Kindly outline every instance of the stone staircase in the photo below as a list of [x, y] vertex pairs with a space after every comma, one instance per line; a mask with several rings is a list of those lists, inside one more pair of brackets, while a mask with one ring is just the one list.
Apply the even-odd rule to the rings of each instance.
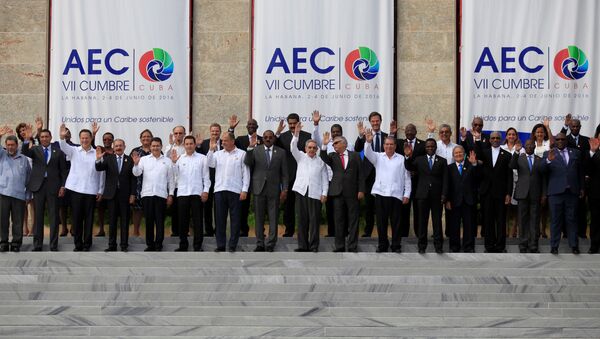
[[[178, 239], [166, 238], [164, 253], [145, 253], [143, 239], [133, 238], [129, 253], [103, 253], [107, 239], [95, 238], [94, 253], [72, 253], [71, 238], [61, 238], [60, 252], [30, 252], [31, 238], [22, 247], [23, 253], [0, 253], [0, 338], [164, 338], [177, 336], [199, 338], [284, 338], [291, 337], [326, 338], [397, 338], [401, 337], [452, 338], [510, 337], [515, 338], [600, 338], [600, 255], [545, 254], [519, 254], [516, 242], [511, 241], [508, 254], [484, 254], [480, 241], [475, 254], [417, 254], [415, 239], [406, 239], [403, 254], [375, 254], [376, 239], [360, 239], [360, 253], [331, 253], [333, 238], [322, 238], [321, 253], [294, 253], [295, 239], [281, 238], [275, 253], [253, 253], [255, 238], [241, 239], [240, 251], [233, 253], [214, 253], [214, 238], [205, 239], [205, 252], [174, 253]], [[548, 243], [543, 241], [542, 252], [548, 252]], [[582, 252], [587, 251], [588, 245], [582, 242]], [[565, 252], [569, 248], [564, 242], [561, 247]]]

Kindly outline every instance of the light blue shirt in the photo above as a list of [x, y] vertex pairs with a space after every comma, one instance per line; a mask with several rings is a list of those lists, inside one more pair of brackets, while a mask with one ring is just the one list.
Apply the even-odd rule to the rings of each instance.
[[31, 195], [26, 189], [26, 185], [30, 177], [31, 169], [28, 158], [18, 153], [13, 158], [8, 154], [4, 148], [0, 147], [0, 195], [6, 196], [21, 200], [25, 200], [29, 199]]

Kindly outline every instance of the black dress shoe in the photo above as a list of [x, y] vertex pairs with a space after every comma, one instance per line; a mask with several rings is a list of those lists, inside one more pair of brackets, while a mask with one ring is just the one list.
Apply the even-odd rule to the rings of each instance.
[[398, 249], [394, 249], [393, 252], [398, 254], [402, 253], [402, 252], [401, 248], [396, 248]]
[[426, 253], [426, 249], [420, 248], [418, 250], [419, 255], [420, 254], [424, 254]]
[[599, 252], [598, 248], [592, 247], [588, 250], [589, 251], [586, 253], [590, 254], [597, 254]]
[[145, 252], [153, 252], [156, 250], [154, 249], [156, 248], [152, 247], [149, 246], [145, 248], [144, 251]]
[[352, 253], [358, 253], [358, 249], [356, 248], [352, 248], [354, 249], [348, 249], [347, 252]]
[[266, 250], [266, 252], [272, 252], [270, 253], [274, 252], [274, 248], [272, 247], [267, 247]]
[[57, 252], [58, 250], [58, 248], [54, 247], [55, 248], [50, 248], [50, 251], [53, 252]]
[[365, 238], [369, 238], [372, 236], [369, 234], [362, 234], [361, 237]]
[[240, 237], [248, 237], [248, 233], [240, 233]]
[[293, 234], [285, 233], [284, 232], [283, 237], [293, 237]]
[[311, 250], [313, 253], [318, 253], [319, 252], [318, 248], [315, 248]]
[[337, 248], [333, 250], [334, 253], [345, 252], [345, 248]]
[[381, 248], [377, 248], [376, 251], [376, 253], [384, 253], [388, 252], [388, 250], [386, 247], [385, 249]]
[[88, 247], [84, 247], [83, 250], [83, 252], [89, 252], [90, 250], [90, 248]]
[[265, 247], [261, 246], [257, 246], [254, 250], [254, 252], [265, 252]]
[[293, 252], [307, 252], [310, 250], [306, 249], [298, 248], [293, 250], [295, 251]]
[[442, 248], [436, 248], [435, 251], [437, 254], [443, 254], [444, 252]]
[[225, 248], [221, 247], [216, 247], [218, 248], [215, 248], [214, 252], [225, 252]]
[[214, 232], [205, 232], [204, 235], [206, 237], [212, 237], [214, 236]]
[[18, 246], [12, 246], [10, 250], [12, 252], [20, 252], [20, 247]]
[[332, 235], [328, 234], [324, 237], [329, 238], [335, 237], [335, 235]]
[[580, 251], [578, 247], [573, 247], [572, 249], [572, 253], [575, 255], [579, 255], [580, 253]]
[[236, 252], [236, 248], [232, 247], [230, 247], [228, 251], [231, 253], [235, 253]]
[[540, 251], [537, 249], [531, 249], [530, 248], [529, 253], [538, 253], [539, 255]]
[[75, 252], [79, 252], [83, 251], [83, 248], [79, 247], [76, 247], [72, 250]]
[[154, 251], [156, 252], [160, 252], [164, 249], [163, 248], [161, 245], [160, 247], [156, 247]]
[[32, 252], [41, 252], [42, 250], [42, 248], [40, 247], [36, 247], [32, 249]]
[[187, 252], [188, 250], [188, 248], [184, 247], [179, 247], [174, 250], [176, 252]]
[[9, 251], [9, 247], [7, 246], [1, 246], [0, 248], [0, 252], [5, 252]]
[[105, 233], [106, 232], [103, 231], [99, 232], [95, 235], [93, 236], [96, 237], [105, 237]]
[[121, 252], [126, 253], [128, 252], [128, 248], [121, 248]]
[[204, 250], [200, 247], [196, 247], [195, 249], [194, 247], [194, 252], [203, 252]]
[[528, 249], [524, 248], [522, 248], [518, 251], [521, 253], [528, 253]]
[[113, 252], [117, 251], [117, 248], [115, 247], [110, 247], [104, 250], [106, 252]]
[[557, 247], [553, 247], [552, 246], [551, 251], [550, 253], [554, 255], [557, 255], [558, 253], [558, 249]]

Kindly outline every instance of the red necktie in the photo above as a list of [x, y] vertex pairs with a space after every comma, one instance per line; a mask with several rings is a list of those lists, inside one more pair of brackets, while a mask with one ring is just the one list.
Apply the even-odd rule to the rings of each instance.
[[343, 170], [344, 168], [345, 170], [345, 163], [344, 154], [342, 153], [339, 154], [341, 161]]

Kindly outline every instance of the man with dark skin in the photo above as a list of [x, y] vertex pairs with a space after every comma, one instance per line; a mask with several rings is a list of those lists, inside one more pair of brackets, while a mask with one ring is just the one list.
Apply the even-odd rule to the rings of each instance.
[[569, 244], [573, 254], [579, 254], [577, 231], [577, 219], [576, 215], [577, 207], [577, 201], [584, 196], [584, 171], [582, 163], [582, 156], [579, 150], [567, 147], [566, 135], [560, 132], [555, 138], [555, 145], [556, 147], [545, 153], [542, 165], [544, 170], [547, 175], [548, 189], [548, 197], [549, 209], [551, 212], [551, 254], [558, 254], [558, 248], [560, 241], [562, 224], [565, 223]]

